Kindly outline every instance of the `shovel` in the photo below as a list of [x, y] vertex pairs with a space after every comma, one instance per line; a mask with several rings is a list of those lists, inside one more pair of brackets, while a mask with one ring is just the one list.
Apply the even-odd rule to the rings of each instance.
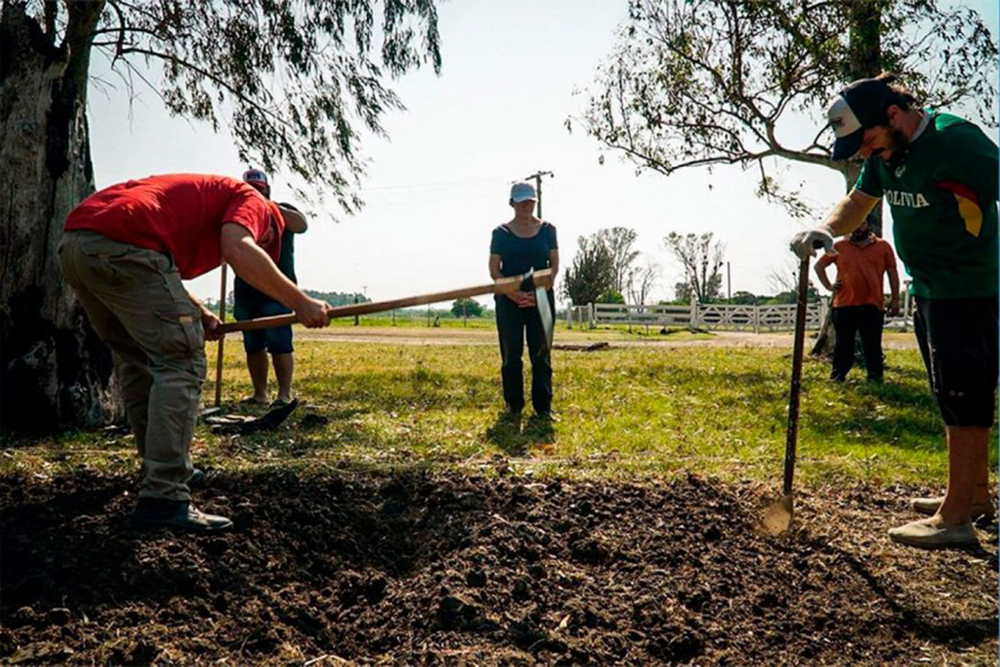
[[[540, 311], [545, 307], [542, 321], [547, 341], [551, 347], [553, 323], [545, 289], [552, 286], [553, 280], [551, 268], [537, 271], [530, 271], [524, 275], [498, 279], [491, 283], [446, 291], [426, 294], [379, 302], [371, 302], [328, 308], [330, 319], [375, 313], [492, 293], [497, 294], [509, 294], [519, 291], [533, 291], [536, 295], [536, 303]], [[252, 319], [222, 324], [219, 329], [222, 334], [240, 331], [260, 329], [289, 325], [298, 322], [296, 313]]]
[[792, 485], [796, 459], [797, 437], [805, 327], [807, 311], [807, 299], [809, 258], [805, 257], [800, 261], [792, 365], [787, 432], [784, 462], [783, 493], [782, 497], [768, 507], [762, 521], [762, 528], [772, 535], [778, 535], [788, 530], [793, 517], [793, 508]]

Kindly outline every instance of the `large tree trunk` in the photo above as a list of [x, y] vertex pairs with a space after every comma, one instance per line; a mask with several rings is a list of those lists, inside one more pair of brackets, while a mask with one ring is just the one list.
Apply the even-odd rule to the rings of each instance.
[[[881, 73], [882, 66], [881, 49], [881, 0], [857, 0], [850, 6], [850, 48], [848, 62], [850, 80], [874, 77]], [[832, 319], [832, 307], [827, 314], [810, 354], [831, 357], [836, 343], [836, 335]], [[877, 236], [882, 237], [882, 204], [880, 200], [868, 217], [872, 230]], [[860, 165], [852, 162], [844, 173], [848, 192], [852, 189], [860, 172]]]
[[91, 34], [104, 2], [67, 2], [68, 15], [63, 44], [54, 45], [54, 27], [45, 30], [17, 3], [4, 1], [0, 21], [0, 164], [4, 167], [0, 186], [0, 405], [0, 432], [34, 434], [102, 424], [121, 413], [113, 385], [111, 354], [98, 340], [61, 275], [56, 252], [65, 218], [74, 205], [94, 190], [85, 108]]

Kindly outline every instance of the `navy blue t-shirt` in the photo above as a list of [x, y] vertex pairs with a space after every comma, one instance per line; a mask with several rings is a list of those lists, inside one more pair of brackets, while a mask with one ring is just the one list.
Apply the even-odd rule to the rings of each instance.
[[500, 255], [500, 271], [503, 276], [508, 277], [522, 275], [530, 269], [541, 270], [550, 266], [550, 251], [558, 249], [556, 228], [548, 222], [543, 222], [536, 236], [528, 238], [522, 238], [515, 235], [505, 223], [493, 229], [489, 254]]
[[[237, 304], [246, 306], [259, 305], [275, 302], [273, 298], [258, 290], [237, 275], [234, 281], [234, 299]], [[276, 264], [281, 273], [294, 283], [298, 283], [294, 267], [294, 233], [286, 229], [282, 234], [281, 238], [279, 259]]]

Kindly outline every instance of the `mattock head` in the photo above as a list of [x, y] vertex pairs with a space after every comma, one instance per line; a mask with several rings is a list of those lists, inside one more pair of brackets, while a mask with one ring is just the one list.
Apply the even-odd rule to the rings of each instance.
[[[546, 346], [548, 350], [552, 349], [554, 330], [554, 324], [553, 313], [550, 305], [546, 286], [544, 281], [536, 286], [533, 267], [525, 274], [519, 287], [519, 291], [530, 292], [534, 292], [536, 307], [538, 310], [544, 333]], [[551, 280], [547, 281], [551, 284]]]

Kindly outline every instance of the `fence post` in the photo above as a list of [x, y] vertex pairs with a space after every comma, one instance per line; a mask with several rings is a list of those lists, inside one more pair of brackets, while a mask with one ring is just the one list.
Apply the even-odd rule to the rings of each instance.
[[697, 295], [692, 292], [690, 296], [690, 312], [689, 327], [692, 329], [698, 329], [698, 306]]
[[820, 296], [819, 319], [819, 326], [821, 329], [826, 321], [826, 319], [828, 308], [828, 301], [826, 296]]
[[589, 328], [592, 329], [596, 328], [595, 308], [593, 302], [588, 304], [588, 318]]
[[760, 307], [756, 304], [752, 305], [753, 319], [753, 330], [756, 335], [760, 332], [759, 322], [760, 318]]

